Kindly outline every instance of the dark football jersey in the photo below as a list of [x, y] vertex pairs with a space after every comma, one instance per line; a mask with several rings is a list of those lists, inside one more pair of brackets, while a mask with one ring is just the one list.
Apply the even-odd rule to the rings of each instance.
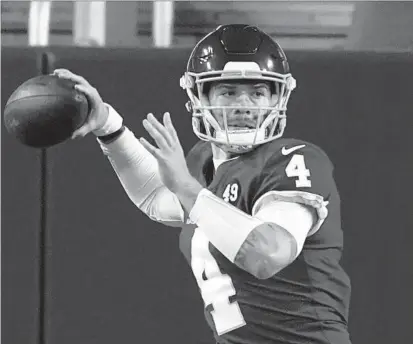
[[[214, 173], [210, 142], [198, 142], [188, 154], [187, 161], [191, 174], [207, 189], [239, 209], [251, 215], [254, 204], [261, 196], [270, 191], [299, 191], [319, 195], [327, 202], [328, 215], [317, 232], [307, 237], [302, 251], [295, 261], [271, 278], [260, 280], [233, 264], [216, 249], [195, 225], [184, 225], [180, 235], [180, 248], [192, 268], [205, 304], [205, 316], [219, 344], [288, 344], [350, 344], [347, 326], [350, 294], [350, 281], [340, 264], [343, 246], [343, 237], [340, 214], [340, 199], [333, 176], [333, 166], [325, 153], [315, 145], [295, 139], [277, 139], [237, 158], [223, 162]], [[297, 150], [290, 149], [302, 145]]]

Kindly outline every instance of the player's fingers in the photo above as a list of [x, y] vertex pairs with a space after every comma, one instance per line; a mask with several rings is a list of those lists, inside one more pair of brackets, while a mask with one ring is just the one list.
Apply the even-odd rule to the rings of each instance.
[[76, 130], [76, 131], [72, 133], [71, 139], [75, 139], [82, 136], [80, 134], [79, 131], [80, 130]]
[[170, 135], [175, 142], [179, 142], [179, 138], [177, 134], [176, 130], [173, 125], [170, 114], [169, 112], [165, 112], [163, 119], [164, 125], [165, 127], [168, 131]]
[[146, 119], [142, 121], [144, 127], [151, 136], [155, 141], [160, 149], [167, 149], [169, 148], [169, 144], [168, 143], [165, 139], [163, 135], [153, 126], [153, 124]]
[[86, 136], [90, 131], [89, 125], [87, 123], [80, 128], [74, 131], [71, 137], [73, 139], [80, 138]]
[[97, 97], [96, 90], [92, 87], [89, 86], [89, 87], [82, 85], [77, 84], [77, 85], [74, 86], [74, 88], [85, 95], [88, 100], [90, 106], [94, 107], [96, 105], [97, 101]]
[[152, 154], [155, 158], [159, 158], [160, 154], [160, 153], [159, 149], [158, 149], [151, 144], [144, 138], [143, 137], [139, 139], [140, 142], [148, 152]]
[[65, 77], [67, 78], [71, 77], [76, 76], [76, 74], [67, 69], [63, 68], [59, 68], [61, 69], [55, 69], [52, 74], [61, 77]]
[[52, 74], [53, 75], [57, 75], [61, 73], [65, 73], [70, 71], [69, 70], [62, 68], [57, 68], [56, 70], [55, 68]]
[[147, 117], [147, 119], [150, 123], [163, 137], [166, 143], [167, 142], [171, 147], [174, 143], [168, 131], [155, 117], [152, 113], [149, 113]]
[[87, 86], [91, 86], [87, 80], [81, 76], [75, 74], [66, 69], [56, 69], [56, 70], [52, 73], [60, 78], [61, 78], [70, 80], [78, 84], [84, 85]]

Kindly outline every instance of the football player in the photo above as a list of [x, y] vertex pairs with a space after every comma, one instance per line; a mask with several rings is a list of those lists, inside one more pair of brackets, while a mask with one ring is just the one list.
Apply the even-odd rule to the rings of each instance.
[[286, 124], [287, 104], [295, 85], [286, 56], [280, 46], [268, 35], [256, 27], [245, 25], [223, 25], [201, 39], [192, 52], [180, 84], [188, 94], [187, 108], [192, 114], [193, 130], [200, 140], [185, 157], [169, 113], [165, 113], [161, 123], [150, 113], [142, 124], [157, 144], [153, 145], [143, 138], [137, 139], [131, 131], [123, 125], [122, 117], [109, 105], [104, 103], [96, 90], [85, 79], [66, 70], [56, 70], [55, 75], [76, 81], [76, 88], [87, 96], [91, 104], [91, 112], [87, 123], [73, 134], [73, 138], [93, 132], [133, 203], [151, 219], [173, 227], [181, 227], [180, 248], [194, 274], [205, 305], [205, 316], [218, 344], [304, 343], [325, 344], [350, 344], [348, 321], [350, 282], [340, 263], [343, 246], [340, 212], [340, 199], [333, 176], [333, 167], [327, 155], [312, 143], [282, 137]]

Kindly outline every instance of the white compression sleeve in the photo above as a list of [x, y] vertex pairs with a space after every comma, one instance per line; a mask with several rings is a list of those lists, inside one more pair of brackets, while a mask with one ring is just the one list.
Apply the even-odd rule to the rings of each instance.
[[229, 260], [233, 263], [240, 248], [250, 233], [258, 226], [264, 224], [264, 221], [249, 215], [235, 207], [229, 204], [215, 195], [207, 189], [202, 189], [198, 196], [194, 205], [189, 215], [189, 219], [188, 223], [195, 223], [206, 236], [213, 245]]
[[263, 204], [259, 209], [257, 213], [252, 216], [231, 205], [215, 195], [207, 189], [202, 189], [190, 213], [188, 222], [197, 224], [199, 228], [219, 251], [233, 263], [239, 250], [248, 236], [254, 229], [263, 224], [277, 224], [289, 232], [295, 238], [297, 245], [297, 256], [301, 251], [306, 237], [313, 225], [314, 221], [312, 214], [308, 209], [300, 204], [274, 201]]
[[[177, 197], [164, 186], [159, 176], [157, 161], [141, 144], [132, 132], [126, 128], [119, 138], [109, 144], [105, 144], [98, 140], [103, 152], [108, 158], [120, 181], [127, 194], [134, 204], [149, 217], [153, 220], [172, 226], [181, 226], [184, 217], [184, 213], [181, 205]], [[108, 118], [115, 118], [113, 112]], [[114, 109], [110, 108], [118, 116]]]

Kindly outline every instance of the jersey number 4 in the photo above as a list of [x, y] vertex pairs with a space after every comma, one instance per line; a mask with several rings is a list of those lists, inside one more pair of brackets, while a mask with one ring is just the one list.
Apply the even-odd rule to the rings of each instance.
[[[215, 326], [216, 330], [219, 335], [229, 332], [245, 325], [246, 323], [240, 309], [238, 302], [230, 302], [229, 297], [236, 294], [231, 277], [226, 274], [222, 274], [216, 261], [209, 250], [209, 242], [207, 237], [197, 228], [194, 233], [191, 244], [191, 266], [203, 299], [205, 307], [212, 305], [213, 309], [211, 313]], [[205, 274], [206, 279], [203, 278], [203, 274]]]
[[285, 172], [288, 177], [295, 177], [297, 178], [295, 182], [297, 187], [311, 187], [311, 181], [307, 178], [310, 177], [310, 171], [306, 167], [303, 155], [299, 154], [294, 154], [286, 167]]

